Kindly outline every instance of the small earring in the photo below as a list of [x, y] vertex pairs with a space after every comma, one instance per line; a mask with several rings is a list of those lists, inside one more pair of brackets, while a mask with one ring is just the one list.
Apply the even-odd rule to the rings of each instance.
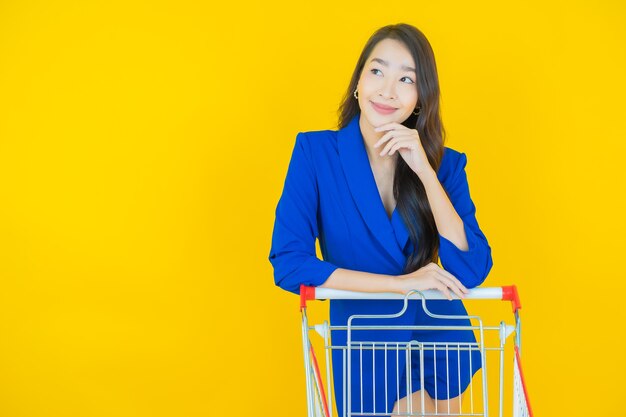
[[420, 114], [421, 108], [422, 107], [418, 107], [416, 108], [417, 112], [413, 111], [413, 114], [417, 116]]
[[354, 94], [353, 92], [354, 97], [358, 100], [357, 89], [355, 89]]

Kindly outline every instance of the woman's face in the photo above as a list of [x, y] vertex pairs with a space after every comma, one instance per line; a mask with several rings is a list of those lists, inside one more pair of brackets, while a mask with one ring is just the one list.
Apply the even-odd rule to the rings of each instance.
[[[366, 61], [357, 86], [359, 104], [361, 113], [372, 126], [379, 126], [383, 124], [392, 122], [403, 123], [417, 107], [418, 94], [417, 90], [416, 65], [408, 49], [399, 41], [392, 39], [383, 39], [374, 48]], [[375, 104], [382, 105], [383, 109], [378, 108]]]

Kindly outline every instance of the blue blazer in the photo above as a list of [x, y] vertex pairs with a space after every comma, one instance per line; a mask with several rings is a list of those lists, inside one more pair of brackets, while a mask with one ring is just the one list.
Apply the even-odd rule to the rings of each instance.
[[[385, 211], [368, 158], [357, 115], [343, 129], [302, 132], [297, 134], [282, 193], [277, 205], [269, 259], [274, 269], [275, 285], [299, 295], [299, 285], [320, 286], [337, 267], [380, 274], [401, 275], [406, 259], [414, 251], [407, 227], [396, 208], [390, 219]], [[465, 154], [446, 147], [437, 177], [449, 195], [452, 204], [462, 219], [469, 247], [469, 251], [463, 251], [439, 234], [439, 256], [443, 268], [455, 276], [468, 288], [476, 287], [484, 281], [492, 267], [491, 249], [475, 218], [476, 209], [471, 199], [465, 169], [467, 162]], [[351, 314], [389, 314], [398, 312], [402, 306], [401, 300], [330, 300], [330, 325], [345, 325]], [[353, 331], [352, 340], [369, 340], [400, 341], [417, 340], [475, 341], [473, 334], [435, 331], [417, 333], [408, 331]], [[376, 320], [375, 324], [404, 324], [469, 325], [469, 320], [451, 321], [431, 318], [424, 313], [419, 301], [411, 301], [408, 311], [400, 318], [392, 320]], [[343, 371], [341, 351], [333, 349], [333, 365], [335, 392], [339, 415], [343, 415]], [[433, 313], [467, 315], [462, 300], [432, 300], [427, 305]], [[333, 331], [332, 346], [346, 345], [346, 331]], [[359, 398], [356, 394], [352, 396], [354, 412], [364, 399], [372, 412], [372, 398]], [[354, 364], [351, 370], [364, 373], [364, 380], [372, 381], [372, 369], [357, 370]], [[377, 409], [385, 402], [379, 388], [375, 393]], [[317, 258], [315, 244], [318, 237], [323, 259]], [[480, 368], [480, 358], [474, 358], [472, 374]], [[399, 371], [405, 369], [404, 355], [399, 356]], [[367, 324], [365, 319], [353, 321], [354, 325]], [[385, 378], [379, 371], [374, 378]], [[391, 376], [395, 395], [395, 376]], [[360, 377], [357, 373], [352, 375], [358, 381]], [[393, 405], [394, 397], [386, 406]]]

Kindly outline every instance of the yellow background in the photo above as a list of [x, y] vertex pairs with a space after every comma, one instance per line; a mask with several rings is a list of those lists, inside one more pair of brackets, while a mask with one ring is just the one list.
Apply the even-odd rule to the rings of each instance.
[[[426, 34], [435, 51], [442, 92], [442, 116], [448, 135], [446, 145], [468, 154], [468, 176], [479, 222], [493, 249], [494, 266], [485, 286], [517, 284], [522, 297], [524, 363], [534, 410], [542, 416], [621, 415], [625, 359], [622, 342], [626, 277], [623, 269], [625, 225], [624, 180], [626, 64], [626, 7], [619, 1], [431, 2], [388, 3], [377, 1], [299, 3], [147, 1], [80, 2], [0, 1], [0, 417], [306, 415], [298, 298], [275, 287], [268, 257], [274, 215], [295, 138], [298, 131], [336, 128], [336, 110], [363, 45], [376, 27], [399, 22], [414, 24]], [[511, 319], [508, 307], [488, 311], [495, 319]], [[328, 304], [320, 302], [311, 309], [313, 318], [323, 317]]]

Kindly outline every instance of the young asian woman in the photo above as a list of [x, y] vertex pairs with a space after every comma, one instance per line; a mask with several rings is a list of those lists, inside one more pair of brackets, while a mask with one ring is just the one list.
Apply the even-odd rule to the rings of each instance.
[[[469, 289], [482, 285], [493, 266], [491, 248], [476, 219], [476, 208], [470, 196], [466, 172], [467, 155], [443, 145], [444, 132], [439, 113], [439, 85], [433, 51], [426, 37], [414, 26], [401, 23], [380, 28], [369, 39], [361, 53], [340, 110], [339, 129], [302, 132], [297, 134], [282, 193], [277, 206], [269, 259], [273, 266], [276, 286], [297, 294], [301, 284], [354, 291], [406, 293], [411, 290], [437, 289], [449, 299], [428, 302], [429, 311], [439, 314], [468, 315], [462, 300]], [[412, 394], [407, 392], [405, 352], [370, 351], [352, 359], [351, 377], [362, 384], [352, 384], [350, 407], [352, 411], [376, 413], [406, 412], [408, 394], [412, 396], [413, 412], [421, 411], [421, 390], [426, 389], [425, 411], [446, 410], [459, 412], [459, 399], [482, 364], [479, 351], [462, 351], [449, 356], [444, 352], [423, 351], [424, 387], [420, 386], [420, 358], [418, 352], [411, 355]], [[384, 332], [363, 330], [353, 334], [352, 340], [396, 342], [401, 345], [410, 341], [471, 343], [476, 341], [472, 332], [451, 330], [433, 331], [388, 330]], [[402, 300], [330, 300], [330, 325], [345, 325], [350, 316], [356, 314], [394, 314], [402, 308]], [[401, 325], [469, 325], [469, 319], [442, 320], [427, 316], [418, 302], [410, 302], [407, 312], [397, 319], [357, 320], [352, 324]], [[340, 416], [344, 415], [345, 399], [343, 395], [343, 354], [334, 349], [332, 355], [335, 399]], [[346, 331], [332, 331], [332, 345], [346, 345]], [[316, 258], [315, 239], [319, 239], [323, 259]], [[370, 365], [386, 363], [387, 374]], [[435, 263], [439, 257], [443, 268]]]

